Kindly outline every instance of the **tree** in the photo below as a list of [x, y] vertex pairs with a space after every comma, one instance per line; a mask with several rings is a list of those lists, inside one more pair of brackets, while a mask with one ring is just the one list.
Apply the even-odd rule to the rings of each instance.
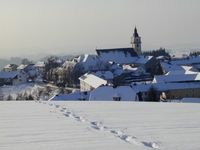
[[9, 94], [7, 98], [7, 100], [13, 100], [13, 97]]
[[154, 89], [153, 85], [149, 90], [148, 93], [148, 97], [147, 101], [156, 102], [158, 102], [159, 101], [157, 97], [157, 91], [155, 87]]
[[54, 74], [55, 68], [56, 68], [60, 66], [60, 64], [58, 60], [59, 60], [58, 57], [52, 56], [50, 57], [49, 57], [45, 63], [45, 68], [44, 77], [46, 80], [53, 81], [53, 72]]

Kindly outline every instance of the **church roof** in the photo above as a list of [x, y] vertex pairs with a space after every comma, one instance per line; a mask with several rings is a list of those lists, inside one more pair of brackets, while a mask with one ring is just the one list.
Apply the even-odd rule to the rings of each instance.
[[111, 49], [97, 49], [96, 51], [99, 57], [104, 61], [112, 61], [116, 63], [123, 64], [128, 64], [133, 62], [135, 60], [132, 58], [138, 57], [137, 53], [135, 52], [133, 48], [115, 48]]

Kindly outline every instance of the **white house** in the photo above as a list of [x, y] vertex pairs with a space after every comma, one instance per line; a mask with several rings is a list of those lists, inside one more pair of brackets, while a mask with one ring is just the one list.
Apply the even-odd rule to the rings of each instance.
[[79, 78], [80, 82], [80, 87], [81, 91], [90, 91], [95, 89], [103, 85], [106, 85], [107, 83], [107, 81], [93, 74], [85, 74]]
[[122, 86], [115, 88], [108, 86], [104, 86], [100, 87], [90, 92], [90, 95], [89, 100], [92, 101], [135, 101], [137, 100], [137, 96], [135, 91], [129, 86]]

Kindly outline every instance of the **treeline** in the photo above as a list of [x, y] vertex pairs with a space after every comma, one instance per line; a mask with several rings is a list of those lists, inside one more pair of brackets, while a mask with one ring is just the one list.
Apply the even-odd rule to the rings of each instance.
[[189, 56], [199, 56], [200, 55], [200, 51], [192, 51], [194, 52], [190, 52]]
[[169, 53], [167, 52], [165, 48], [159, 48], [161, 49], [147, 51], [142, 53], [144, 54], [142, 55], [148, 56], [152, 56], [156, 57], [163, 56], [170, 58], [171, 57]]

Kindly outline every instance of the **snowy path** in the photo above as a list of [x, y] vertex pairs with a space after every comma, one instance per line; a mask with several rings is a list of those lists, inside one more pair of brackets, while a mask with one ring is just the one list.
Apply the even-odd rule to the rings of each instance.
[[115, 102], [34, 102], [0, 102], [0, 149], [5, 150], [19, 150], [27, 149], [34, 150], [38, 149], [59, 150], [67, 149], [78, 150], [101, 150], [103, 149], [108, 150], [113, 149], [118, 150], [127, 150], [131, 149], [138, 150], [196, 150], [200, 149], [200, 145], [199, 141], [200, 137], [200, 105], [196, 104], [174, 104], [152, 103]]

